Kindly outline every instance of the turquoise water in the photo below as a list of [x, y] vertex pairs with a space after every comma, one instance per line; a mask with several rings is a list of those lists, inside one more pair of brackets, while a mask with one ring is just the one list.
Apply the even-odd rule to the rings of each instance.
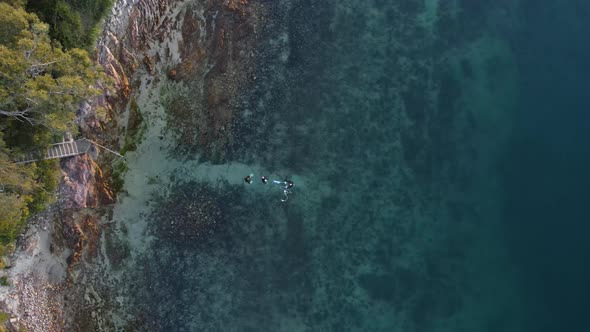
[[[112, 216], [112, 246], [125, 255], [109, 261], [114, 291], [130, 316], [118, 313], [121, 325], [140, 330], [186, 331], [524, 331], [557, 330], [562, 318], [581, 319], [575, 310], [578, 298], [563, 295], [577, 289], [587, 272], [580, 233], [571, 234], [583, 218], [585, 197], [569, 189], [583, 189], [589, 177], [580, 175], [588, 161], [588, 151], [575, 148], [586, 134], [582, 100], [584, 84], [571, 89], [555, 80], [574, 81], [586, 54], [582, 18], [554, 22], [566, 31], [539, 34], [556, 9], [532, 10], [537, 2], [488, 1], [301, 1], [265, 3], [269, 14], [260, 30], [252, 67], [256, 78], [231, 101], [235, 118], [231, 127], [232, 139], [203, 148], [189, 138], [192, 116], [180, 118], [188, 127], [165, 115], [174, 101], [184, 97], [198, 98], [203, 83], [196, 78], [181, 84], [140, 78], [141, 87], [135, 94], [149, 129], [143, 142], [128, 158], [131, 169], [125, 178], [128, 195], [121, 198]], [[282, 188], [258, 181], [261, 174], [277, 180], [292, 179], [295, 184], [287, 201], [282, 203]], [[551, 67], [563, 52], [547, 52], [547, 44], [572, 51], [573, 60], [565, 70]], [[563, 285], [561, 269], [568, 269], [571, 283]], [[551, 42], [564, 34], [581, 39]], [[254, 182], [248, 186], [241, 179], [253, 172]], [[556, 246], [556, 234], [569, 244]], [[557, 171], [561, 177], [544, 177]]]

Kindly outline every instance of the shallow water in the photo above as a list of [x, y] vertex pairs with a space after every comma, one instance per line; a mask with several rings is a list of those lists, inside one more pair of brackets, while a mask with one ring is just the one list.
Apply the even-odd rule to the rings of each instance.
[[[405, 0], [392, 3], [381, 1], [340, 1], [336, 2], [286, 1], [266, 5], [268, 11], [256, 49], [243, 50], [254, 55], [251, 64], [256, 78], [231, 101], [238, 106], [231, 139], [208, 152], [188, 138], [198, 126], [196, 117], [170, 117], [173, 101], [202, 99], [203, 81], [172, 82], [163, 77], [154, 81], [148, 72], [137, 74], [142, 86], [133, 94], [148, 126], [136, 152], [129, 152], [125, 191], [114, 211], [106, 237], [106, 249], [121, 254], [108, 256], [106, 273], [111, 287], [116, 324], [144, 330], [179, 331], [223, 330], [314, 331], [524, 331], [533, 326], [527, 307], [535, 288], [522, 287], [530, 271], [521, 262], [530, 254], [508, 234], [523, 223], [505, 222], [521, 211], [505, 198], [518, 194], [522, 187], [513, 188], [513, 157], [501, 164], [514, 145], [514, 128], [520, 129], [526, 121], [514, 115], [539, 91], [519, 85], [525, 75], [533, 76], [537, 70], [524, 67], [527, 53], [514, 48], [523, 34], [522, 25], [532, 24], [511, 0], [491, 5], [481, 1], [438, 2]], [[259, 182], [261, 174], [273, 180], [292, 179], [295, 184], [285, 203], [281, 187]], [[172, 16], [181, 17], [187, 9], [199, 11], [200, 1], [179, 2]], [[149, 52], [173, 46], [180, 32]], [[175, 52], [160, 64], [162, 71], [179, 58]], [[243, 184], [243, 176], [255, 174], [252, 185]]]

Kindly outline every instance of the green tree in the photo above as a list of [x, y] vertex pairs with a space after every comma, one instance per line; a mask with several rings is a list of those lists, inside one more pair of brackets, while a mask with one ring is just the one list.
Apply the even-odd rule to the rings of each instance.
[[10, 152], [2, 138], [2, 134], [0, 131], [0, 192], [13, 192], [20, 195], [28, 194], [33, 191], [34, 183], [33, 178], [35, 170], [34, 165], [16, 165], [10, 158]]
[[10, 244], [17, 236], [19, 232], [23, 217], [27, 212], [22, 210], [27, 208], [23, 197], [13, 193], [0, 193], [0, 216], [0, 254], [4, 254], [3, 246]]
[[0, 256], [13, 249], [13, 243], [29, 213], [38, 211], [54, 198], [59, 172], [55, 160], [40, 162], [28, 165], [17, 165], [11, 160], [18, 151], [38, 148], [67, 131], [74, 133], [77, 127], [74, 121], [75, 113], [82, 101], [91, 99], [100, 92], [95, 87], [107, 81], [103, 72], [97, 69], [85, 50], [73, 48], [64, 51], [61, 44], [51, 40], [48, 34], [49, 26], [41, 21], [35, 14], [27, 13], [24, 9], [24, 1], [20, 0], [0, 1]]
[[25, 7], [27, 4], [27, 0], [0, 0], [0, 2], [6, 3], [14, 7], [18, 7], [25, 8]]
[[18, 235], [23, 220], [28, 214], [28, 209], [27, 205], [32, 199], [31, 195], [34, 191], [35, 183], [33, 179], [35, 168], [33, 165], [25, 166], [19, 166], [13, 163], [9, 157], [9, 150], [7, 149], [0, 133], [0, 255], [6, 254], [7, 248]]
[[84, 44], [84, 38], [85, 34], [80, 14], [72, 10], [71, 6], [67, 3], [63, 1], [56, 1], [53, 6], [51, 22], [53, 29], [50, 34], [53, 38], [61, 42], [64, 48], [68, 49]]
[[28, 13], [23, 9], [0, 2], [0, 73], [0, 116], [8, 117], [14, 120], [35, 125], [42, 125], [56, 132], [75, 131], [74, 117], [75, 111], [82, 101], [98, 94], [98, 90], [94, 88], [96, 81], [104, 77], [92, 62], [86, 51], [74, 48], [64, 52], [58, 45], [52, 43], [48, 35], [48, 25], [40, 21], [36, 15]]
[[49, 35], [54, 39], [60, 42], [65, 49], [69, 49], [74, 47], [83, 48], [93, 51], [96, 39], [100, 31], [100, 27], [103, 17], [107, 15], [113, 4], [113, 0], [36, 0], [28, 2], [26, 9], [37, 14], [41, 20], [49, 24], [50, 28]]

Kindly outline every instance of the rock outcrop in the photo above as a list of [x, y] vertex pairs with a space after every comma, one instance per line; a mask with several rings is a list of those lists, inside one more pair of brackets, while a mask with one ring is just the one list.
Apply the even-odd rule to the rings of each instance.
[[90, 208], [113, 203], [113, 194], [106, 184], [105, 179], [101, 170], [92, 159], [89, 155], [85, 154], [74, 158], [69, 158], [62, 161], [60, 165], [62, 170], [63, 179], [60, 185], [60, 195], [61, 199], [60, 204], [63, 209], [79, 209]]

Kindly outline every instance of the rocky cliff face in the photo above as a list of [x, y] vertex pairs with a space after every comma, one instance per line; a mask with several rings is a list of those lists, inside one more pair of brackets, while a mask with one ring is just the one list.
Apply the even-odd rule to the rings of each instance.
[[61, 208], [66, 209], [78, 209], [91, 208], [112, 203], [113, 201], [113, 194], [106, 184], [106, 180], [100, 168], [92, 159], [89, 155], [82, 155], [77, 157], [65, 159], [60, 163], [63, 177], [60, 186]]

